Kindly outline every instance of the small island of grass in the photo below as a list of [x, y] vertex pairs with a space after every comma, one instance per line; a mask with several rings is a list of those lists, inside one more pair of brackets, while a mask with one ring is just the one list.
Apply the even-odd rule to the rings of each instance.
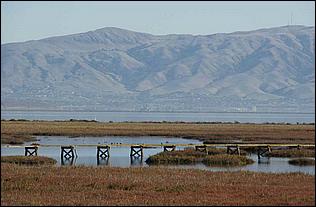
[[253, 160], [246, 157], [247, 156], [231, 155], [225, 154], [225, 150], [217, 149], [212, 150], [207, 153], [193, 150], [194, 149], [186, 149], [184, 150], [180, 150], [168, 152], [162, 152], [155, 155], [149, 157], [145, 162], [150, 165], [169, 164], [189, 164], [202, 163], [208, 166], [238, 166], [250, 164], [254, 162]]
[[1, 163], [10, 163], [22, 165], [53, 165], [57, 163], [57, 162], [55, 159], [47, 157], [41, 156], [1, 156]]
[[287, 162], [292, 165], [302, 166], [306, 166], [315, 165], [315, 160], [313, 159], [302, 158], [298, 158], [296, 159], [292, 159]]
[[294, 157], [315, 157], [315, 149], [306, 149], [302, 148], [304, 149], [285, 149], [273, 150], [270, 152], [269, 152], [267, 156], [272, 157]]

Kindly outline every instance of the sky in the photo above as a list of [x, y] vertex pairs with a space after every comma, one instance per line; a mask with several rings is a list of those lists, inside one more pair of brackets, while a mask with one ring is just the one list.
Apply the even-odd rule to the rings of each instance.
[[107, 27], [116, 27], [129, 30], [154, 34], [182, 34], [207, 35], [217, 33], [228, 33], [238, 31], [246, 31], [264, 28], [283, 26], [289, 24], [296, 25], [315, 26], [315, 1], [288, 1], [246, 2], [194, 1], [190, 2], [186, 1], [141, 1], [137, 2], [127, 1], [103, 1], [77, 1], [41, 1], [19, 1], [1, 1], [1, 44], [13, 42], [18, 42], [41, 39], [47, 37], [64, 35], [85, 32]]

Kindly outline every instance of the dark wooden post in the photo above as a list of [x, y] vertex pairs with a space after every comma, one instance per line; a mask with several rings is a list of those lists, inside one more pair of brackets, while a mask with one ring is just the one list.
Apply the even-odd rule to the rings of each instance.
[[25, 149], [25, 156], [37, 156], [37, 152], [38, 148], [37, 146], [26, 146]]
[[70, 159], [70, 158], [74, 158], [74, 146], [61, 146], [61, 158]]
[[132, 144], [131, 149], [130, 157], [139, 157], [143, 158], [143, 146], [141, 145], [133, 145]]
[[100, 145], [98, 146], [97, 147], [97, 158], [100, 159], [98, 158], [104, 159], [109, 157], [110, 156], [109, 152], [110, 148], [110, 146], [106, 145], [104, 146]]

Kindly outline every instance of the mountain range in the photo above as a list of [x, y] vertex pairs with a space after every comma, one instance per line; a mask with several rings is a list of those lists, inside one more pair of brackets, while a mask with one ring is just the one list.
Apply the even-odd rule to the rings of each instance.
[[112, 27], [108, 27], [84, 33], [61, 36], [23, 42], [1, 44], [1, 109], [54, 109], [67, 110], [71, 109], [88, 110], [170, 111], [305, 111], [315, 110], [315, 27], [292, 25], [272, 28], [205, 35], [172, 34], [166, 35], [154, 35], [126, 30]]

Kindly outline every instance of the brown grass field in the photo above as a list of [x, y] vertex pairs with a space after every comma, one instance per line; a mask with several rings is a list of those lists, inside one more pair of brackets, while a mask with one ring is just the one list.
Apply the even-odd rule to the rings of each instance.
[[178, 169], [169, 169], [161, 167], [139, 168], [84, 167], [30, 166], [21, 166], [5, 163], [1, 163], [1, 205], [120, 205], [234, 205], [304, 205], [315, 206], [315, 176], [298, 173], [287, 173], [281, 174], [249, 172], [245, 171], [237, 172], [212, 172], [200, 170]]
[[239, 140], [245, 143], [276, 143], [315, 144], [315, 125], [310, 125], [262, 124], [238, 124], [184, 123], [116, 123], [73, 121], [74, 122], [66, 121], [1, 121], [1, 143], [9, 143], [13, 136], [20, 136], [20, 138], [41, 135], [68, 136], [169, 136], [198, 139], [207, 143], [229, 143], [233, 140]]

